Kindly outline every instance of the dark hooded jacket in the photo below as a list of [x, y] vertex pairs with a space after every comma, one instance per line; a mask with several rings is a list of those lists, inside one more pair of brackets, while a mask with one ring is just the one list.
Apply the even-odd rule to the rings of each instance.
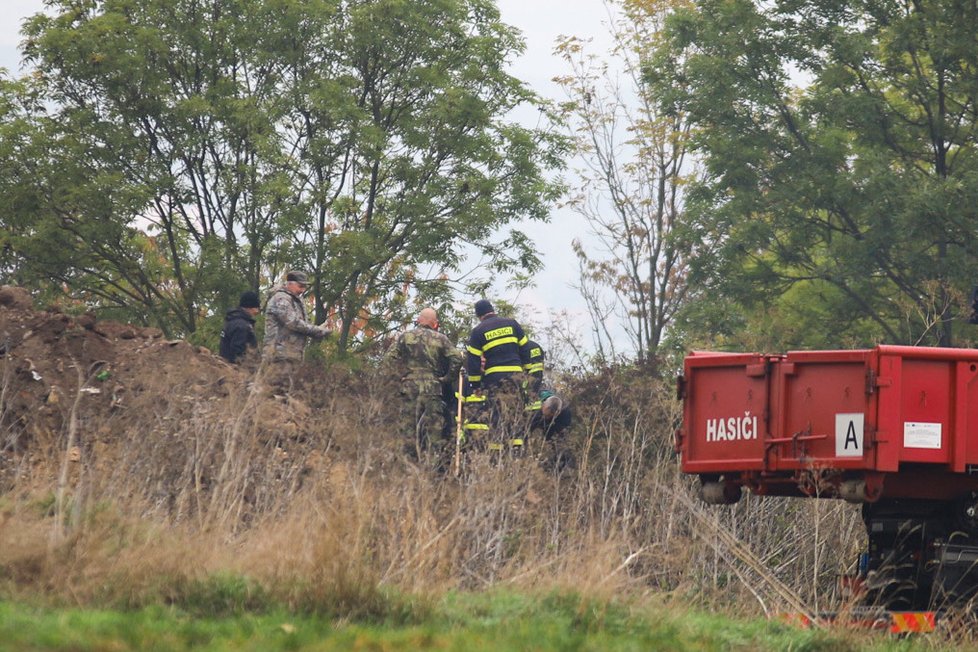
[[254, 328], [255, 320], [245, 309], [238, 307], [227, 311], [224, 324], [220, 337], [220, 345], [219, 352], [222, 357], [232, 363], [240, 362], [241, 357], [250, 349], [257, 350], [257, 340]]

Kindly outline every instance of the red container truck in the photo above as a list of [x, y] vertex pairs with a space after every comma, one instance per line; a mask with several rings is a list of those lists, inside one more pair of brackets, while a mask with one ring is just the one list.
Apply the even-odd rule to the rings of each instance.
[[978, 403], [978, 350], [897, 346], [879, 346], [873, 349], [838, 351], [801, 351], [778, 355], [730, 353], [693, 353], [686, 358], [678, 389], [684, 404], [684, 423], [675, 436], [683, 471], [700, 476], [703, 500], [718, 504], [736, 502], [745, 488], [756, 494], [842, 499], [861, 504], [870, 547], [860, 560], [860, 573], [867, 600], [894, 610], [921, 610], [970, 601], [978, 592]]

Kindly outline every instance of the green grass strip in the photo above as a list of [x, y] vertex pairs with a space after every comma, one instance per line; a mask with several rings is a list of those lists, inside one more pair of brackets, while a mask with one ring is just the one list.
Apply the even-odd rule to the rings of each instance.
[[803, 652], [862, 650], [909, 651], [934, 648], [923, 640], [899, 639], [880, 633], [805, 630], [765, 620], [738, 620], [714, 614], [654, 607], [639, 607], [566, 595], [538, 596], [496, 592], [476, 594], [453, 594], [446, 596], [423, 622], [411, 624], [338, 622], [321, 616], [300, 616], [277, 611], [255, 615], [236, 614], [221, 618], [201, 618], [176, 608], [152, 607], [129, 612], [118, 611], [40, 608], [0, 601], [0, 651], [97, 651], [101, 652], [202, 650], [209, 651], [285, 651], [298, 652], [364, 650], [383, 652], [423, 650], [578, 651], [601, 652], [663, 650], [721, 651], [788, 650]]

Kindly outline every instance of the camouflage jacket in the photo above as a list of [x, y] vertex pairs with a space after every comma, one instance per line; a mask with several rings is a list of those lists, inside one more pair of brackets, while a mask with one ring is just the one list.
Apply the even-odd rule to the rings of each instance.
[[437, 381], [441, 383], [453, 383], [462, 364], [462, 354], [451, 343], [445, 335], [427, 326], [418, 326], [401, 334], [385, 356], [385, 362], [391, 369], [390, 373], [404, 381]]
[[290, 293], [283, 287], [277, 287], [272, 293], [268, 301], [265, 312], [266, 317], [263, 347], [263, 356], [269, 359], [280, 359], [301, 360], [308, 337], [321, 338], [330, 333], [327, 329], [310, 323], [307, 319], [305, 308], [301, 298]]

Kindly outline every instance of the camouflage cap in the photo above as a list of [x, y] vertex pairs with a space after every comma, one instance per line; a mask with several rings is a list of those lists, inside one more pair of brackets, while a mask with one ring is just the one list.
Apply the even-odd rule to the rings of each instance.
[[286, 282], [296, 282], [304, 285], [308, 285], [308, 277], [305, 272], [296, 270], [294, 271], [289, 271], [286, 276]]

